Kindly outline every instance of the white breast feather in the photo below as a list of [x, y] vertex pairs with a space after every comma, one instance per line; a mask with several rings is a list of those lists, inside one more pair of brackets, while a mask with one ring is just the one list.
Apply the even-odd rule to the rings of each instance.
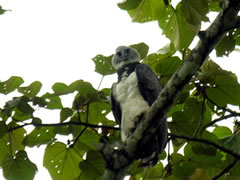
[[148, 103], [142, 97], [138, 88], [138, 82], [137, 77], [135, 72], [134, 72], [129, 75], [129, 76], [122, 79], [120, 83], [116, 84], [115, 95], [114, 95], [120, 104], [122, 112], [121, 127], [121, 138], [123, 142], [125, 142], [127, 137], [129, 136], [131, 132], [135, 127], [135, 123], [138, 119], [140, 115], [147, 111], [149, 107]]

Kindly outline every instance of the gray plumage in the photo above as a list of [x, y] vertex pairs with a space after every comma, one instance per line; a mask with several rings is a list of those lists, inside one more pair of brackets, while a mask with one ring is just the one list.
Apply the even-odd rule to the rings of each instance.
[[[153, 72], [151, 68], [144, 64], [140, 64], [140, 56], [136, 49], [129, 47], [121, 46], [116, 49], [116, 52], [112, 59], [112, 63], [117, 71], [118, 77], [118, 81], [114, 83], [111, 89], [111, 99], [112, 111], [116, 121], [121, 127], [121, 138], [124, 143], [129, 135], [133, 132], [136, 127], [139, 120], [150, 107], [156, 99], [162, 89], [161, 85], [157, 77]], [[167, 123], [165, 118], [156, 132], [150, 140], [145, 144], [141, 147], [139, 147], [139, 152], [137, 155], [142, 161], [142, 166], [152, 166], [157, 163], [159, 154], [163, 151], [166, 145], [167, 139]]]

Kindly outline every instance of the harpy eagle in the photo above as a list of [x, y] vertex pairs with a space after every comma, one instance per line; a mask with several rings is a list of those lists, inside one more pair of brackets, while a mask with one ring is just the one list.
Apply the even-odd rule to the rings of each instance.
[[[151, 106], [158, 96], [162, 88], [160, 83], [157, 77], [153, 72], [150, 67], [146, 65], [139, 62], [141, 59], [139, 54], [136, 49], [131, 47], [121, 46], [116, 49], [116, 53], [114, 55], [112, 59], [112, 66], [116, 69], [118, 77], [118, 81], [112, 85], [111, 92], [111, 101], [112, 111], [116, 121], [120, 125], [121, 131], [121, 138], [124, 143], [128, 137], [133, 131], [136, 127], [139, 120], [143, 115]], [[139, 147], [139, 152], [137, 156], [141, 161], [142, 166], [145, 167], [153, 166], [157, 163], [159, 154], [163, 151], [166, 145], [167, 141], [167, 124], [166, 119], [163, 119], [161, 125], [155, 133], [148, 142], [141, 147]]]

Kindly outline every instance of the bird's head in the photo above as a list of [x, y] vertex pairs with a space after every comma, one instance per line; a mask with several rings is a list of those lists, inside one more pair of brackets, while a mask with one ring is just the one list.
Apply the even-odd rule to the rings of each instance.
[[121, 46], [117, 48], [115, 53], [112, 59], [112, 63], [113, 67], [117, 70], [128, 64], [135, 63], [135, 62], [139, 62], [140, 60], [141, 59], [139, 54], [135, 48], [125, 46]]

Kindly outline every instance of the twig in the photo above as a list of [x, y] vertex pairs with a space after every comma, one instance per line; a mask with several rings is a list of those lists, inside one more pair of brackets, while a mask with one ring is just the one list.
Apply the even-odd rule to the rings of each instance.
[[206, 99], [214, 105], [223, 110], [227, 112], [228, 112], [234, 116], [238, 116], [240, 114], [236, 112], [229, 109], [225, 107], [222, 107], [218, 105], [212, 100], [209, 98], [205, 92], [204, 90], [203, 93], [203, 94]]
[[[236, 114], [235, 115], [229, 114], [230, 115], [223, 116], [212, 121], [208, 124], [203, 127], [203, 130], [215, 124], [220, 121], [234, 117], [236, 117]], [[240, 116], [240, 113], [236, 113], [239, 115], [237, 116]]]
[[207, 144], [216, 148], [228, 154], [229, 154], [238, 159], [240, 159], [240, 154], [237, 153], [229, 149], [225, 148], [225, 147], [218, 144], [214, 142], [204, 139], [195, 138], [179, 135], [173, 134], [169, 134], [171, 137], [171, 139], [179, 138], [180, 139], [184, 139], [188, 141], [198, 142]]
[[[78, 140], [88, 127], [86, 125], [81, 131], [74, 141], [75, 142], [71, 145], [74, 146]], [[88, 119], [89, 109], [89, 104], [87, 104], [86, 118], [86, 123], [88, 123]], [[78, 112], [79, 117], [80, 115], [80, 113]]]
[[230, 164], [222, 171], [216, 176], [211, 180], [216, 180], [226, 173], [230, 171], [228, 170], [232, 170], [230, 169], [234, 167], [234, 166], [238, 161], [239, 160], [235, 158], [233, 162]]
[[84, 126], [92, 128], [99, 128], [106, 129], [119, 130], [119, 128], [117, 127], [108, 126], [104, 125], [98, 125], [87, 123], [82, 122], [78, 122], [68, 121], [70, 122], [56, 123], [45, 124], [37, 123], [26, 123], [22, 125], [10, 128], [9, 127], [9, 132], [17, 129], [22, 128], [26, 126], [33, 125], [31, 126], [42, 127], [55, 127], [62, 126], [73, 125]]
[[76, 100], [75, 102], [74, 100], [76, 108], [79, 122], [81, 122], [81, 118], [79, 110], [79, 106]]
[[97, 92], [99, 90], [105, 76], [103, 75], [101, 78], [99, 85], [97, 89]]

